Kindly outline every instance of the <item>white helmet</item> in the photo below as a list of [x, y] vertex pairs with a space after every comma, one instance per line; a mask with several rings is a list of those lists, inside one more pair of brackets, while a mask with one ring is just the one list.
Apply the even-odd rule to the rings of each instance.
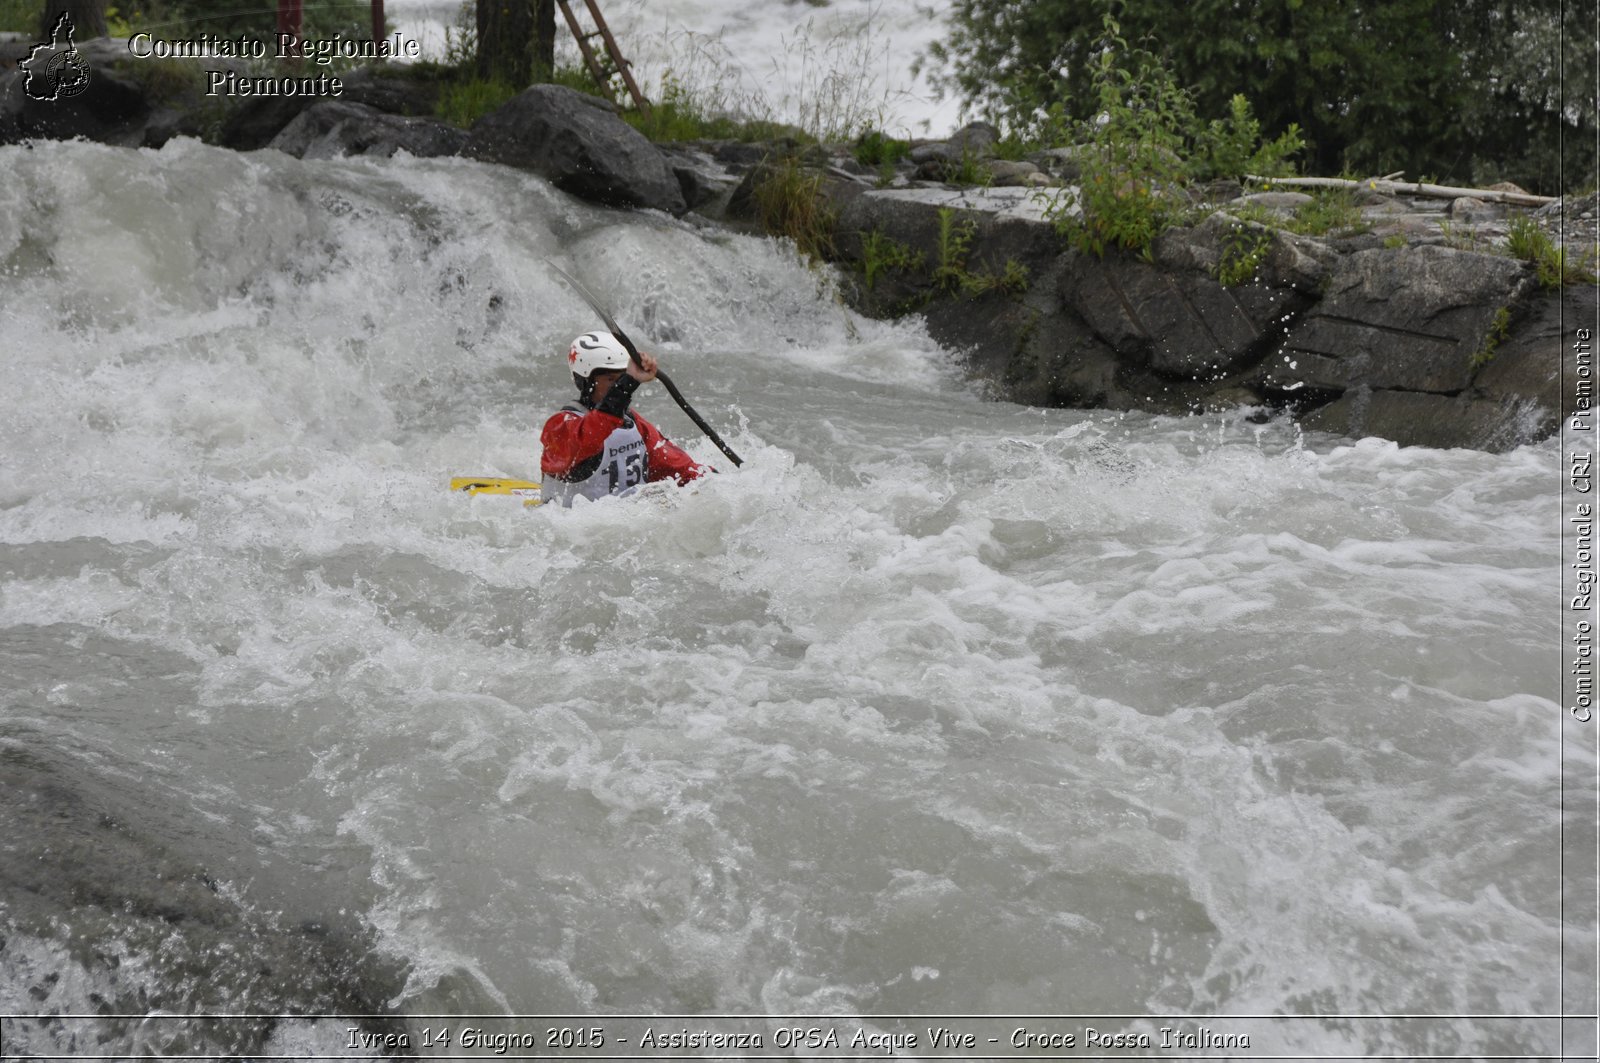
[[575, 338], [569, 353], [569, 364], [573, 373], [580, 378], [588, 378], [595, 370], [626, 370], [631, 360], [627, 351], [614, 336], [603, 332], [590, 332]]

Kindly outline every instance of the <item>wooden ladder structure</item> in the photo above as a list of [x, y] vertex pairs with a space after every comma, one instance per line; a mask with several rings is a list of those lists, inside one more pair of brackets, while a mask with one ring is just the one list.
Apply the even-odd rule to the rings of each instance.
[[[624, 58], [616, 41], [601, 15], [597, 0], [582, 0], [596, 28], [592, 31], [585, 31], [573, 10], [571, 0], [556, 0], [578, 45], [587, 68], [597, 84], [603, 87], [608, 86], [613, 75], [619, 74], [636, 110], [648, 116], [650, 107], [631, 72], [631, 64]], [[597, 37], [603, 44], [605, 58], [600, 57], [592, 43]]]

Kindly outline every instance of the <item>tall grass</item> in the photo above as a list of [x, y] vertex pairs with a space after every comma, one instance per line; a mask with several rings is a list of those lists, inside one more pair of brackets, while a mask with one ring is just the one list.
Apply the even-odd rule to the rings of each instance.
[[435, 111], [439, 118], [461, 128], [470, 128], [479, 118], [510, 100], [520, 90], [502, 79], [473, 79], [450, 82], [441, 87]]
[[1591, 254], [1580, 257], [1569, 255], [1567, 248], [1558, 246], [1533, 218], [1524, 215], [1513, 219], [1510, 225], [1507, 240], [1507, 250], [1509, 254], [1533, 265], [1539, 284], [1545, 289], [1558, 289], [1569, 284], [1596, 284], [1595, 261]]
[[828, 199], [821, 194], [822, 177], [819, 173], [805, 169], [793, 155], [771, 161], [753, 190], [758, 216], [768, 233], [791, 238], [799, 251], [814, 262], [832, 256], [836, 220]]

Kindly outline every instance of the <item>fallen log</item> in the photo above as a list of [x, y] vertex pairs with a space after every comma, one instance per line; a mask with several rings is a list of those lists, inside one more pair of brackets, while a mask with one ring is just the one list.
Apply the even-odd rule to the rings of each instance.
[[1359, 189], [1370, 189], [1390, 195], [1407, 195], [1450, 199], [1469, 197], [1485, 201], [1532, 207], [1544, 206], [1560, 198], [1484, 189], [1464, 188], [1394, 180], [1389, 178], [1371, 178], [1362, 180], [1312, 177], [1300, 178], [1274, 178], [1246, 175], [1248, 181], [1270, 186]]

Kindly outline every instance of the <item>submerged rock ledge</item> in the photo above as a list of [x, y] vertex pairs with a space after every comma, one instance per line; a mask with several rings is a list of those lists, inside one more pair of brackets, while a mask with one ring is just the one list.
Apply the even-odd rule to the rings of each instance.
[[[1544, 438], [1592, 397], [1560, 382], [1577, 380], [1572, 339], [1600, 315], [1593, 284], [1541, 291], [1530, 267], [1502, 254], [1508, 208], [1467, 198], [1446, 204], [1371, 193], [1360, 197], [1365, 233], [1338, 238], [1309, 238], [1222, 211], [1243, 201], [1265, 220], [1288, 217], [1311, 198], [1295, 191], [1249, 195], [1235, 182], [1219, 182], [1205, 190], [1213, 212], [1195, 225], [1162, 233], [1146, 258], [1114, 253], [1102, 259], [1071, 251], [1045, 215], [1044, 204], [1077, 176], [1070, 149], [1039, 153], [1025, 161], [995, 160], [993, 128], [977, 122], [944, 140], [917, 142], [906, 157], [870, 170], [848, 148], [723, 142], [651, 145], [601, 100], [555, 86], [534, 86], [463, 132], [430, 117], [438, 87], [374, 66], [346, 75], [343, 97], [200, 98], [191, 85], [140, 79], [121, 42], [102, 39], [79, 47], [93, 71], [88, 92], [49, 103], [28, 97], [19, 63], [32, 46], [18, 35], [0, 35], [0, 143], [81, 137], [129, 147], [157, 148], [179, 134], [243, 150], [271, 147], [307, 159], [350, 154], [456, 155], [531, 170], [578, 197], [613, 206], [691, 213], [748, 231], [764, 231], [754, 192], [777, 158], [789, 158], [814, 182], [833, 227], [823, 251], [843, 269], [845, 298], [862, 313], [883, 317], [922, 314], [934, 339], [965, 354], [970, 371], [993, 384], [995, 396], [1026, 404], [1180, 413], [1248, 406], [1291, 411], [1311, 428], [1354, 437], [1373, 435], [1408, 444], [1501, 450]], [[1543, 207], [1544, 227], [1592, 247], [1598, 201]], [[1254, 268], [1247, 282], [1227, 285], [1220, 279], [1248, 246]], [[200, 59], [199, 67], [235, 70], [237, 60]], [[957, 173], [982, 187], [947, 185]]]

